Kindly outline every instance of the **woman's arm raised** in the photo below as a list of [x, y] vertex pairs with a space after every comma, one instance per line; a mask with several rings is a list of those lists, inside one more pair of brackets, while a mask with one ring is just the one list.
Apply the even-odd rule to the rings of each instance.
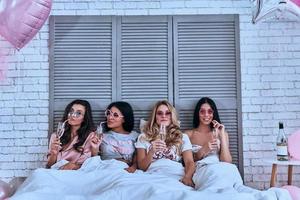
[[223, 124], [219, 123], [215, 120], [213, 121], [212, 122], [214, 127], [217, 132], [217, 137], [219, 137], [220, 141], [220, 150], [219, 157], [220, 161], [231, 163], [232, 161], [232, 157], [229, 148], [229, 139], [228, 134], [225, 130], [225, 126]]
[[232, 162], [232, 158], [229, 148], [229, 141], [228, 134], [229, 133], [225, 132], [224, 133], [220, 135], [220, 161], [231, 163]]
[[47, 161], [46, 168], [50, 168], [53, 164], [55, 164], [57, 160], [57, 156], [59, 151], [60, 146], [60, 142], [59, 138], [56, 137], [56, 134], [52, 134], [50, 138], [49, 145], [49, 150], [47, 156], [48, 161], [47, 159]]
[[154, 156], [155, 152], [162, 151], [166, 148], [166, 145], [164, 141], [158, 140], [154, 140], [153, 142], [152, 140], [150, 147], [149, 146], [149, 150], [147, 153], [146, 149], [141, 148], [137, 148], [137, 160], [138, 168], [144, 170], [142, 171], [146, 171], [151, 163], [153, 158], [153, 154]]

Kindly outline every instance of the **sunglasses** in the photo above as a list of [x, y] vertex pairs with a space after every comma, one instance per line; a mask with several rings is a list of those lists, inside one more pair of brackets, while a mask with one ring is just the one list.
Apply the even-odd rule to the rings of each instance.
[[78, 118], [84, 115], [82, 113], [81, 111], [75, 111], [71, 110], [68, 114], [68, 117], [71, 117]]
[[214, 113], [215, 112], [211, 109], [206, 110], [204, 109], [200, 109], [200, 111], [199, 111], [201, 115], [205, 115], [206, 113], [210, 115]]
[[157, 111], [156, 115], [161, 116], [170, 116], [171, 114], [171, 112], [169, 111], [165, 112], [159, 111]]
[[105, 114], [105, 117], [109, 117], [110, 116], [114, 118], [120, 118], [125, 116], [121, 115], [116, 112], [112, 112], [111, 110], [107, 109], [104, 114]]

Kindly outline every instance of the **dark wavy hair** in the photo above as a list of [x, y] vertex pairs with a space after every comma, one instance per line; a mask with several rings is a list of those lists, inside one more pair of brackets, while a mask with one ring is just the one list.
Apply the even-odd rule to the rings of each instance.
[[[193, 127], [196, 128], [198, 127], [200, 122], [199, 117], [199, 112], [201, 108], [202, 105], [206, 103], [209, 104], [213, 111], [213, 120], [215, 120], [220, 123], [221, 123], [221, 119], [220, 121], [218, 110], [216, 105], [212, 99], [208, 97], [204, 97], [200, 99], [196, 105], [194, 112], [193, 121]], [[211, 123], [211, 128], [213, 128]]]
[[[84, 143], [86, 139], [93, 130], [94, 129], [94, 125], [93, 120], [91, 107], [89, 102], [85, 100], [77, 99], [68, 104], [66, 107], [61, 121], [63, 122], [68, 119], [68, 114], [74, 104], [78, 104], [84, 106], [85, 108], [85, 112], [83, 122], [82, 122], [80, 127], [77, 131], [78, 137], [78, 142], [73, 145], [73, 148], [79, 152], [82, 152], [82, 146]], [[62, 146], [63, 145], [65, 145], [69, 143], [71, 139], [71, 126], [67, 123], [66, 122], [65, 129], [65, 135], [64, 133], [61, 139]]]
[[[133, 110], [130, 104], [124, 101], [119, 101], [115, 102], [112, 102], [107, 108], [107, 109], [111, 109], [112, 107], [116, 107], [121, 112], [124, 117], [124, 121], [122, 125], [123, 129], [128, 132], [131, 132], [133, 130], [134, 126], [134, 115]], [[111, 130], [111, 129], [107, 127], [106, 126], [107, 130]]]

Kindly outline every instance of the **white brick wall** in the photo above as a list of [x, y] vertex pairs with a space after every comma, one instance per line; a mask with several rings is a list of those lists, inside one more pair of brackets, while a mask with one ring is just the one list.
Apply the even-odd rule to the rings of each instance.
[[[31, 170], [44, 166], [45, 154], [47, 150], [48, 118], [49, 93], [48, 88], [49, 79], [48, 72], [49, 68], [48, 57], [49, 54], [48, 45], [49, 32], [46, 24], [28, 45], [19, 51], [12, 52], [7, 60], [8, 68], [5, 80], [0, 81], [0, 171], [0, 177], [5, 180], [15, 176], [27, 176]], [[1, 44], [5, 44], [1, 37]]]
[[[283, 22], [283, 21], [259, 23], [255, 25], [251, 24], [251, 16], [250, 1], [238, 0], [135, 0], [53, 0], [53, 8], [51, 14], [56, 15], [170, 15], [193, 14], [240, 14], [240, 37], [243, 123], [243, 140], [245, 175], [245, 184], [261, 189], [269, 187], [269, 182], [271, 167], [261, 161], [266, 157], [275, 157], [275, 140], [277, 132], [278, 121], [284, 121], [287, 135], [300, 127], [300, 22]], [[15, 176], [27, 176], [31, 170], [43, 166], [47, 149], [48, 119], [49, 78], [48, 21], [32, 41], [24, 48], [16, 52], [8, 58], [9, 65], [6, 79], [0, 85], [0, 177], [5, 180]], [[286, 178], [286, 169], [279, 167], [279, 186]], [[300, 186], [300, 169], [295, 167], [294, 185]], [[4, 41], [1, 37], [0, 42]]]

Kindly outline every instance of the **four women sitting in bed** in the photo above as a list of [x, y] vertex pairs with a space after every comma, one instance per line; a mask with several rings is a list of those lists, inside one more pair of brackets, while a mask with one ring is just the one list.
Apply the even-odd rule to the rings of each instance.
[[[194, 162], [210, 156], [214, 156], [222, 161], [230, 163], [232, 160], [229, 148], [228, 134], [225, 129], [220, 120], [216, 105], [210, 98], [204, 97], [197, 104], [194, 113], [193, 125], [194, 129], [187, 131], [187, 135], [181, 132], [175, 108], [167, 101], [159, 101], [153, 108], [149, 120], [143, 129], [143, 133], [139, 135], [133, 131], [134, 121], [134, 117], [132, 108], [128, 103], [120, 101], [111, 103], [105, 111], [107, 131], [100, 139], [93, 131], [93, 126], [91, 108], [88, 102], [83, 100], [76, 100], [70, 103], [66, 108], [62, 121], [66, 121], [65, 132], [60, 140], [56, 134], [52, 134], [50, 141], [47, 167], [50, 167], [57, 162], [65, 159], [67, 163], [59, 167], [59, 169], [78, 169], [87, 158], [98, 154], [100, 144], [100, 151], [101, 159], [116, 159], [127, 163], [129, 167], [124, 170], [133, 173], [138, 168], [144, 171], [151, 171], [151, 167], [160, 160], [173, 166], [184, 164], [184, 168], [180, 181], [184, 184], [190, 186], [194, 186], [192, 178], [195, 171], [195, 166]], [[192, 147], [191, 143], [196, 147], [197, 151], [192, 152]], [[165, 133], [161, 133], [161, 127], [165, 127]], [[137, 155], [135, 155], [135, 147], [137, 150]]]

